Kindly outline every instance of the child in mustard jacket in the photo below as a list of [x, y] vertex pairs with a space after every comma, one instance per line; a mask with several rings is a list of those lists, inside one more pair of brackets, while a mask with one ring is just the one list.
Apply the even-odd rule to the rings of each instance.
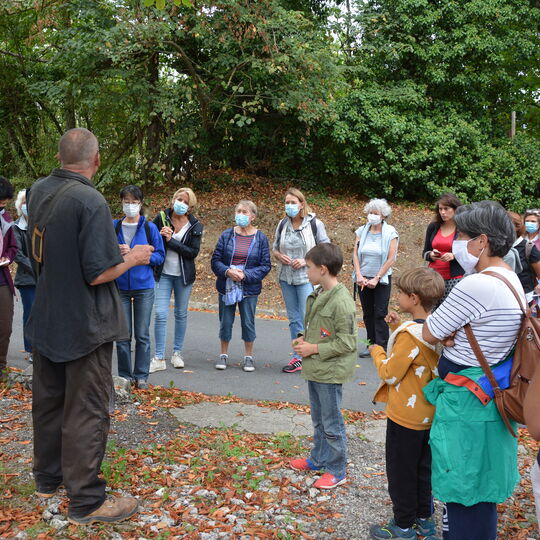
[[399, 304], [401, 311], [412, 315], [413, 320], [400, 324], [399, 316], [393, 311], [385, 318], [393, 332], [389, 339], [387, 352], [379, 345], [370, 346], [370, 352], [382, 382], [374, 398], [374, 402], [386, 402], [387, 425], [386, 438], [386, 466], [389, 492], [393, 505], [394, 519], [384, 526], [373, 525], [370, 530], [371, 537], [377, 540], [390, 539], [417, 539], [417, 533], [435, 540], [436, 529], [432, 515], [433, 511], [431, 489], [431, 456], [429, 441], [430, 428], [435, 408], [424, 399], [423, 389], [437, 374], [437, 364], [439, 355], [435, 347], [422, 340], [422, 326], [427, 315], [444, 293], [444, 281], [440, 275], [430, 268], [422, 267], [403, 272], [397, 283]]

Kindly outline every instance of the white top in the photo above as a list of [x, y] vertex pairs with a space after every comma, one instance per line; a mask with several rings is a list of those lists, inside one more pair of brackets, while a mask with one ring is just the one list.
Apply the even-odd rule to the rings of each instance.
[[[176, 276], [181, 276], [180, 258], [178, 252], [171, 249], [166, 249], [166, 255], [162, 273], [169, 275]], [[182, 243], [182, 241], [187, 231], [191, 225], [189, 221], [178, 232], [172, 235], [172, 238]]]
[[[470, 323], [477, 341], [489, 364], [493, 365], [503, 360], [514, 346], [520, 326], [522, 312], [513, 294], [505, 283], [494, 277], [480, 273], [475, 273], [464, 277], [451, 291], [449, 295], [437, 310], [425, 320], [432, 335], [441, 340], [456, 331], [454, 347], [445, 347], [443, 353], [446, 358], [457, 364], [478, 367], [479, 363], [470, 346], [463, 327], [466, 323]], [[500, 267], [490, 267], [485, 270], [497, 272], [506, 277], [522, 297], [523, 306], [525, 306], [525, 297], [522, 285], [514, 272]]]
[[377, 275], [381, 267], [381, 261], [383, 256], [382, 237], [381, 232], [377, 233], [368, 232], [366, 236], [365, 241], [359, 248], [360, 269], [362, 276], [372, 278]]

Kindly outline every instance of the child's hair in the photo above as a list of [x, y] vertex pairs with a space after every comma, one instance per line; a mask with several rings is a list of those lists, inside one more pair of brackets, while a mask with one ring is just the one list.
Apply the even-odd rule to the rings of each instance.
[[305, 256], [305, 260], [308, 260], [317, 266], [326, 266], [329, 272], [333, 276], [337, 276], [342, 268], [343, 262], [343, 256], [340, 248], [336, 244], [328, 243], [321, 243], [309, 250]]
[[430, 311], [442, 297], [445, 291], [445, 285], [444, 280], [440, 274], [431, 268], [425, 267], [418, 267], [406, 271], [401, 274], [397, 281], [397, 287], [407, 295], [416, 294], [419, 298], [422, 306], [426, 311]]

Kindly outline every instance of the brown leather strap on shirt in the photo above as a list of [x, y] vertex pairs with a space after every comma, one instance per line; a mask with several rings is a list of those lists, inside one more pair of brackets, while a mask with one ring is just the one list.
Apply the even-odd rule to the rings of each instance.
[[469, 342], [474, 353], [490, 383], [494, 392], [494, 397], [497, 408], [507, 428], [514, 437], [518, 437], [514, 431], [504, 407], [502, 391], [477, 341], [470, 324], [465, 324], [464, 329]]

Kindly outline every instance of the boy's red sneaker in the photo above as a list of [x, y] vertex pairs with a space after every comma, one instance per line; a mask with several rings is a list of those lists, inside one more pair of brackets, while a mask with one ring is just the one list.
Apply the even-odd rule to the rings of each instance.
[[290, 460], [289, 465], [293, 470], [300, 471], [317, 471], [321, 468], [314, 465], [309, 458], [299, 458]]
[[344, 476], [340, 478], [333, 475], [327, 472], [322, 475], [313, 485], [315, 488], [322, 489], [333, 489], [340, 485], [346, 483], [346, 477]]

